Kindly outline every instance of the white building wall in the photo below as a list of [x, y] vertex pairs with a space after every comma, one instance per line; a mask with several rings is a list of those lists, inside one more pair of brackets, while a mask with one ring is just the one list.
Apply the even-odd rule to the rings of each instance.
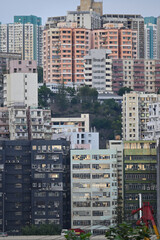
[[70, 142], [71, 140], [71, 149], [74, 149], [78, 147], [78, 145], [81, 145], [82, 148], [83, 144], [88, 145], [90, 145], [90, 149], [96, 150], [94, 149], [99, 149], [99, 133], [93, 132], [86, 132], [82, 133], [78, 132], [73, 132], [71, 135]]
[[116, 212], [115, 210], [117, 201], [117, 167], [116, 150], [71, 150], [71, 228], [80, 228], [85, 230], [90, 231], [94, 234], [101, 234], [105, 232], [108, 226], [115, 222]]
[[27, 107], [29, 106], [33, 106], [37, 107], [38, 105], [38, 88], [37, 73], [12, 73], [10, 74], [6, 74], [4, 77], [4, 106], [9, 106], [15, 103], [22, 103], [26, 105]]

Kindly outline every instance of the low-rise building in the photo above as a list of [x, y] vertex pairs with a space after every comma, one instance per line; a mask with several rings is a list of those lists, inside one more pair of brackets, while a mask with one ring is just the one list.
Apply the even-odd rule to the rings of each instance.
[[89, 132], [89, 114], [81, 114], [81, 117], [77, 118], [78, 117], [59, 118], [53, 118], [52, 117], [51, 122], [53, 137], [54, 140], [54, 135], [57, 139], [59, 134], [60, 136], [63, 133], [68, 132], [66, 133], [77, 132]]

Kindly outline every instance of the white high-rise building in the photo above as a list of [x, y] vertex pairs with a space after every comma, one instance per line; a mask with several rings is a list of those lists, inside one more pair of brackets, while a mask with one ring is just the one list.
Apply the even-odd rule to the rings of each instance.
[[0, 24], [0, 52], [20, 53], [22, 55], [22, 59], [25, 60], [36, 60], [38, 66], [42, 66], [43, 42], [43, 27], [41, 24], [41, 19], [31, 15], [32, 16], [15, 16], [14, 23], [6, 24]]

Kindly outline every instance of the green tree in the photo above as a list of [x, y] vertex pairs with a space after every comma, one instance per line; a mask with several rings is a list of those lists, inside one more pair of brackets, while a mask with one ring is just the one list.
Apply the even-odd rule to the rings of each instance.
[[145, 226], [141, 226], [133, 228], [132, 225], [124, 222], [114, 227], [110, 227], [107, 231], [105, 235], [108, 240], [141, 240], [145, 238], [149, 238], [150, 237], [150, 233], [147, 227]]
[[123, 94], [128, 93], [134, 90], [130, 89], [132, 88], [123, 87], [119, 89], [118, 94], [119, 96], [123, 96]]
[[85, 86], [80, 88], [79, 89], [78, 96], [79, 96], [82, 102], [92, 102], [96, 101], [98, 97], [98, 93], [96, 89], [95, 88], [91, 88], [87, 86]]
[[77, 236], [75, 232], [72, 230], [71, 231], [67, 231], [65, 237], [65, 239], [70, 240], [90, 240], [91, 233], [82, 234], [79, 236]]
[[38, 98], [39, 106], [43, 107], [47, 107], [51, 104], [49, 103], [52, 103], [54, 94], [49, 88], [47, 88], [45, 84], [40, 88], [38, 90]]
[[58, 89], [58, 93], [56, 93], [56, 97], [55, 99], [57, 104], [60, 111], [63, 111], [67, 109], [68, 105], [68, 103], [66, 91], [64, 84], [63, 82], [59, 87]]
[[38, 77], [38, 83], [43, 83], [43, 68], [39, 66], [37, 67]]

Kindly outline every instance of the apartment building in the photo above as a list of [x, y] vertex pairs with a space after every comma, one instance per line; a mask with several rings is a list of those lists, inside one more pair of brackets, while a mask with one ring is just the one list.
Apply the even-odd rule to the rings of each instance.
[[157, 94], [152, 94], [133, 92], [132, 92], [123, 95], [122, 117], [122, 128], [123, 140], [130, 141], [136, 141], [145, 139], [145, 137], [147, 129], [147, 124], [149, 121], [149, 104], [152, 103], [157, 102], [160, 96]]
[[145, 27], [144, 25], [145, 35], [144, 47], [145, 55], [145, 59], [157, 59], [157, 28], [157, 18], [151, 17], [145, 17], [144, 19]]
[[113, 59], [124, 58], [128, 59], [137, 58], [137, 31], [129, 29], [122, 29], [114, 28], [110, 29], [101, 29], [93, 30], [92, 33], [92, 48], [94, 49], [98, 49], [102, 48], [111, 50], [111, 52], [110, 57]]
[[66, 229], [70, 228], [70, 204], [69, 195], [70, 191], [69, 180], [69, 152], [68, 143], [65, 141], [44, 141], [40, 140], [26, 141], [17, 140], [15, 141], [0, 141], [0, 187], [1, 191], [0, 198], [1, 205], [0, 206], [0, 230], [16, 235], [21, 234], [22, 227], [29, 226], [33, 224], [37, 225], [45, 223], [52, 223], [57, 224]]
[[7, 40], [6, 41], [7, 37], [7, 25], [5, 24], [0, 24], [0, 52], [7, 52], [8, 51], [8, 47]]
[[151, 93], [156, 93], [160, 87], [160, 61], [158, 60], [146, 59], [147, 60], [139, 59], [113, 59], [112, 62], [112, 86], [113, 92], [118, 93], [118, 90], [123, 87], [126, 87], [130, 88], [135, 91]]
[[[157, 195], [156, 191], [157, 187], [157, 158], [156, 141], [125, 141], [124, 144], [124, 178], [124, 182], [125, 190], [124, 194], [125, 208], [125, 221], [132, 221], [134, 222], [139, 219], [138, 214], [134, 215], [135, 216], [131, 215], [131, 211], [139, 208], [139, 194], [142, 194], [142, 201], [145, 202], [150, 202], [150, 203], [154, 210], [155, 216], [157, 212]], [[155, 218], [156, 220], [156, 215]]]
[[84, 80], [85, 85], [90, 86], [88, 87], [96, 88], [99, 93], [108, 92], [112, 92], [112, 61], [110, 57], [109, 56], [111, 52], [111, 51], [103, 49], [93, 49], [89, 51], [89, 54], [84, 57], [85, 78], [85, 82]]
[[92, 29], [97, 29], [101, 28], [101, 21], [100, 14], [97, 13], [92, 10], [88, 11], [68, 11], [67, 14], [67, 22], [75, 22], [77, 26], [77, 28], [81, 28]]
[[41, 139], [50, 140], [52, 135], [51, 126], [50, 124], [51, 120], [51, 111], [49, 110], [44, 109], [28, 108], [28, 109], [23, 106], [14, 106], [16, 107], [11, 107], [8, 109], [9, 115], [9, 124], [10, 140], [17, 140], [21, 139], [28, 140]]
[[8, 141], [10, 137], [9, 124], [9, 115], [8, 108], [2, 107], [0, 109], [0, 140], [8, 139]]
[[9, 64], [9, 69], [7, 74], [4, 74], [4, 90], [3, 94], [4, 100], [4, 106], [11, 106], [12, 104], [19, 103], [23, 104], [28, 107], [29, 106], [33, 106], [37, 107], [38, 105], [38, 85], [37, 66], [36, 61], [31, 61], [24, 60], [20, 61], [16, 60], [12, 60]]
[[70, 228], [70, 174], [69, 151], [69, 143], [65, 141], [39, 141], [33, 140], [31, 143], [31, 158], [32, 163], [31, 167], [32, 187], [31, 194], [32, 204], [32, 224], [36, 225], [50, 223], [58, 225], [66, 229]]
[[106, 149], [108, 150], [71, 150], [71, 228], [80, 228], [86, 231], [92, 232], [93, 234], [98, 235], [104, 234], [108, 226], [114, 223], [116, 215], [115, 209], [117, 202], [117, 167], [116, 150]]
[[51, 120], [51, 124], [53, 136], [53, 140], [55, 135], [56, 139], [57, 138], [59, 134], [61, 136], [62, 133], [82, 132], [89, 132], [89, 114], [81, 114], [81, 117], [77, 118], [72, 117], [68, 118], [52, 118]]
[[84, 81], [84, 77], [83, 58], [88, 52], [91, 47], [91, 37], [90, 30], [78, 28], [77, 29], [67, 28], [56, 28], [52, 29], [44, 30], [43, 34], [44, 40], [43, 62], [44, 68], [44, 82], [57, 83], [63, 83], [67, 84], [72, 82], [77, 83]]
[[42, 60], [43, 38], [43, 30], [41, 18], [35, 17], [37, 16], [15, 16], [14, 19], [14, 23], [12, 23], [0, 25], [0, 51], [2, 52], [19, 53], [22, 55], [22, 59], [25, 60], [36, 60], [38, 65], [38, 66], [42, 66]]
[[146, 134], [145, 139], [148, 140], [159, 140], [160, 136], [160, 119], [159, 115], [160, 109], [160, 103], [158, 98], [158, 101], [153, 103], [150, 103], [149, 106], [149, 120], [147, 124], [147, 130], [145, 136]]
[[144, 58], [144, 19], [141, 15], [127, 14], [106, 14], [102, 16], [102, 23], [104, 24], [109, 23], [116, 24], [121, 23], [123, 24], [125, 28], [130, 29], [137, 31], [137, 58]]
[[90, 11], [91, 9], [101, 15], [99, 16], [102, 16], [103, 12], [103, 3], [102, 1], [96, 2], [93, 0], [81, 0], [80, 5], [81, 6], [77, 6], [77, 11]]

